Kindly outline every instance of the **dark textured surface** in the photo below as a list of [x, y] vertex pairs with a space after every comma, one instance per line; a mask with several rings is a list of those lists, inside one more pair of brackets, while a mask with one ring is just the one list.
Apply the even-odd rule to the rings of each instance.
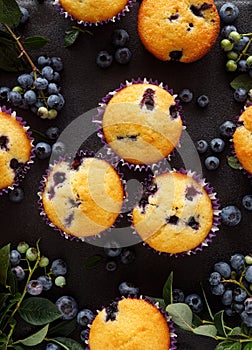
[[[142, 77], [152, 78], [169, 85], [176, 93], [184, 87], [190, 88], [194, 93], [194, 101], [183, 108], [188, 132], [194, 142], [202, 137], [207, 140], [219, 136], [218, 128], [222, 122], [228, 119], [233, 120], [243, 106], [234, 101], [229, 83], [234, 76], [224, 71], [225, 60], [217, 42], [213, 50], [198, 62], [187, 64], [161, 62], [156, 59], [143, 48], [137, 35], [136, 22], [139, 3], [135, 4], [131, 12], [119, 22], [91, 29], [92, 35], [80, 35], [77, 43], [70, 49], [63, 49], [64, 32], [71, 22], [59, 14], [50, 1], [40, 4], [34, 1], [19, 1], [30, 10], [31, 18], [24, 31], [24, 35], [46, 35], [51, 41], [41, 52], [53, 56], [62, 56], [65, 67], [61, 80], [62, 91], [66, 99], [66, 106], [55, 121], [44, 121], [28, 112], [18, 111], [33, 129], [44, 131], [51, 125], [57, 125], [62, 130], [72, 121], [83, 113], [96, 107], [101, 98], [127, 79]], [[135, 263], [128, 266], [120, 265], [117, 271], [113, 273], [106, 272], [103, 262], [92, 270], [85, 270], [84, 264], [88, 256], [104, 253], [102, 249], [89, 244], [67, 241], [46, 225], [40, 216], [37, 207], [37, 191], [41, 177], [48, 165], [47, 161], [36, 160], [22, 185], [25, 191], [25, 200], [19, 204], [10, 203], [8, 195], [0, 196], [1, 245], [10, 241], [16, 243], [22, 239], [33, 243], [41, 236], [41, 248], [50, 258], [60, 257], [66, 260], [69, 267], [68, 284], [64, 291], [55, 290], [55, 298], [61, 293], [71, 294], [78, 300], [80, 307], [88, 307], [94, 310], [108, 303], [118, 295], [117, 288], [120, 282], [125, 280], [136, 284], [143, 295], [161, 296], [163, 285], [169, 273], [174, 270], [174, 285], [187, 293], [200, 291], [200, 280], [207, 285], [207, 279], [214, 261], [229, 259], [230, 255], [238, 251], [245, 254], [251, 251], [252, 237], [251, 213], [242, 209], [241, 200], [245, 194], [251, 193], [248, 179], [240, 172], [227, 166], [226, 157], [231, 152], [228, 144], [221, 156], [221, 164], [218, 170], [213, 172], [206, 171], [202, 164], [204, 175], [217, 191], [221, 205], [236, 204], [242, 211], [242, 222], [235, 228], [222, 227], [211, 245], [196, 255], [177, 258], [157, 255], [140, 244], [134, 247], [137, 256]], [[130, 65], [122, 66], [115, 63], [108, 70], [100, 70], [95, 63], [96, 53], [103, 49], [112, 50], [111, 41], [111, 34], [115, 28], [125, 28], [130, 34], [129, 48], [134, 52]], [[206, 338], [186, 335], [179, 331], [178, 350], [210, 350], [214, 348], [214, 342]], [[250, 31], [249, 23], [252, 13], [251, 1], [236, 1], [241, 12], [237, 25], [241, 32]], [[14, 74], [0, 72], [0, 86], [16, 84]], [[211, 104], [205, 109], [201, 109], [195, 104], [196, 97], [202, 94], [208, 94]], [[174, 157], [172, 166], [179, 166], [178, 158]], [[87, 129], [90, 122], [86, 120], [83, 125]], [[212, 304], [217, 305], [216, 299], [210, 298]], [[91, 148], [95, 138], [91, 138], [89, 145]], [[224, 2], [217, 2], [218, 6]], [[205, 155], [200, 158], [204, 161]]]

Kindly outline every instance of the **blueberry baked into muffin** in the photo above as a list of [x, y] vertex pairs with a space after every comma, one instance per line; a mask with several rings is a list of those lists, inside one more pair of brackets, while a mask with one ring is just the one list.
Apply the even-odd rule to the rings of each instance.
[[214, 44], [218, 36], [220, 28], [220, 20], [218, 11], [213, 0], [155, 0], [143, 0], [140, 7], [138, 17], [138, 32], [141, 40], [146, 49], [159, 59], [165, 61], [178, 61], [187, 63], [195, 61], [201, 58], [208, 53]]
[[142, 299], [130, 298], [125, 298], [119, 301], [111, 303], [109, 306], [98, 313], [91, 325], [88, 343], [90, 350], [149, 350], [164, 350], [175, 349], [174, 341], [170, 337], [175, 335], [170, 332], [169, 325], [165, 317], [158, 308], [147, 301]]
[[121, 180], [117, 172], [107, 161], [97, 158], [85, 157], [71, 162], [66, 160], [62, 160], [54, 164], [49, 171], [42, 184], [42, 190], [40, 193], [42, 214], [47, 219], [50, 225], [61, 230], [61, 231], [67, 238], [72, 237], [83, 239], [84, 237], [95, 236], [113, 225], [119, 214], [121, 209], [124, 194]]
[[7, 111], [4, 107], [0, 108], [0, 167], [1, 171], [0, 180], [0, 194], [7, 191], [8, 187], [11, 188], [19, 182], [29, 167], [29, 164], [32, 163], [33, 153], [33, 147], [32, 143], [33, 139], [30, 137], [30, 133], [21, 118], [17, 117], [15, 112]]
[[102, 105], [104, 112], [102, 120], [102, 128], [104, 137], [106, 142], [118, 156], [130, 163], [137, 164], [152, 164], [159, 161], [170, 154], [178, 144], [180, 139], [183, 127], [180, 109], [174, 96], [165, 88], [161, 85], [156, 85], [145, 81], [142, 83], [131, 83], [112, 93], [109, 96], [107, 104]]
[[210, 242], [215, 233], [218, 229], [219, 211], [215, 195], [207, 184], [193, 173], [183, 173], [176, 171], [173, 171], [164, 173], [153, 178], [152, 183], [148, 185], [145, 192], [138, 205], [133, 209], [132, 216], [132, 220], [133, 226], [143, 241], [156, 251], [170, 254], [189, 253], [198, 249]]

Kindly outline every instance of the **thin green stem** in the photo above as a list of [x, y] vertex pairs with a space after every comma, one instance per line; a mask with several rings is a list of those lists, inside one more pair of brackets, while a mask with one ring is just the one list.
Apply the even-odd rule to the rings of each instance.
[[221, 282], [226, 283], [232, 283], [238, 285], [241, 289], [245, 290], [249, 297], [252, 297], [252, 293], [240, 282], [232, 279], [228, 280], [224, 280], [226, 279], [222, 280]]

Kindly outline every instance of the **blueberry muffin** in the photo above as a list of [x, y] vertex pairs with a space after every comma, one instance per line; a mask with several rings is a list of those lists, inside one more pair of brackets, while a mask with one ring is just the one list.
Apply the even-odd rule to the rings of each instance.
[[116, 350], [120, 349], [127, 350], [162, 350], [175, 349], [174, 342], [171, 341], [171, 335], [168, 323], [165, 317], [157, 307], [145, 300], [133, 298], [126, 298], [117, 302], [113, 302], [109, 306], [98, 313], [93, 322], [90, 329], [89, 340], [88, 342], [90, 350]]
[[170, 154], [179, 142], [183, 127], [180, 113], [180, 109], [173, 95], [165, 88], [161, 85], [157, 85], [146, 82], [141, 83], [130, 83], [110, 95], [110, 99], [104, 107], [105, 109], [102, 120], [102, 126], [104, 137], [106, 142], [118, 156], [130, 163], [137, 164], [152, 164], [159, 161]]
[[213, 0], [169, 0], [143, 0], [140, 7], [138, 17], [138, 32], [141, 40], [146, 49], [159, 59], [164, 61], [168, 61], [172, 60], [189, 63], [198, 60], [208, 53], [214, 44], [218, 36], [220, 28], [220, 20], [217, 9]]
[[62, 160], [53, 165], [44, 180], [40, 195], [42, 208], [42, 215], [49, 219], [50, 225], [61, 230], [67, 236], [81, 238], [97, 235], [112, 226], [120, 213], [123, 199], [123, 189], [121, 180], [117, 172], [109, 163], [104, 160], [92, 157], [85, 157], [80, 160], [71, 162], [66, 160]]
[[5, 107], [0, 108], [0, 167], [1, 171], [0, 182], [0, 193], [18, 184], [19, 181], [23, 176], [32, 161], [33, 155], [33, 150], [32, 139], [28, 130], [21, 118], [16, 117], [16, 113], [5, 109]]
[[233, 141], [235, 153], [239, 161], [244, 169], [250, 174], [252, 174], [252, 106], [248, 106], [243, 112], [240, 116], [238, 120], [238, 125], [233, 135]]
[[219, 215], [218, 206], [216, 202], [215, 196], [205, 182], [192, 174], [183, 173], [176, 171], [171, 171], [154, 177], [152, 183], [147, 186], [146, 190], [138, 205], [133, 209], [132, 216], [133, 226], [143, 241], [156, 251], [170, 254], [189, 253], [193, 250], [207, 243], [210, 238], [210, 231], [212, 236], [217, 229]]

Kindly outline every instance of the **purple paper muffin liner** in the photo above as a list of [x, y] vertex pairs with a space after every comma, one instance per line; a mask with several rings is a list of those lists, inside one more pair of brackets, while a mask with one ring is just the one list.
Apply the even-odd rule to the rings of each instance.
[[70, 165], [74, 161], [80, 161], [84, 158], [87, 157], [91, 158], [92, 157], [103, 160], [107, 161], [117, 172], [120, 177], [122, 183], [124, 195], [123, 200], [125, 200], [125, 180], [123, 179], [123, 175], [113, 164], [113, 158], [110, 158], [111, 162], [109, 162], [107, 157], [100, 153], [96, 154], [92, 151], [86, 151], [80, 150], [75, 157], [70, 156], [61, 157], [57, 160], [54, 161], [54, 163], [50, 164], [48, 169], [46, 169], [45, 175], [43, 175], [41, 182], [40, 180], [39, 192], [37, 193], [39, 198], [38, 201], [38, 206], [40, 215], [46, 223], [47, 225], [51, 227], [63, 237], [70, 241], [79, 241], [89, 243], [91, 243], [98, 239], [110, 234], [108, 233], [120, 222], [121, 218], [121, 214], [119, 213], [113, 225], [99, 233], [95, 235], [84, 237], [80, 237], [72, 235], [64, 231], [53, 223], [51, 221], [47, 215], [44, 209], [42, 198], [43, 192], [45, 188], [48, 176], [49, 176], [51, 171], [55, 165], [61, 162], [69, 162]]
[[[126, 298], [136, 299], [143, 300], [156, 307], [161, 313], [167, 322], [170, 334], [170, 345], [168, 350], [175, 350], [177, 349], [176, 345], [177, 341], [176, 339], [177, 337], [177, 333], [176, 335], [174, 324], [172, 320], [172, 317], [168, 315], [164, 308], [165, 307], [160, 306], [158, 302], [155, 302], [149, 298], [141, 295], [138, 297], [137, 295], [133, 296], [134, 295], [129, 295], [126, 297], [119, 297], [114, 300], [117, 302]], [[85, 335], [85, 343], [86, 345], [85, 350], [90, 350], [89, 343], [89, 336], [91, 327], [96, 315], [94, 315], [94, 316], [91, 323], [87, 325], [87, 331]], [[97, 314], [101, 311], [107, 307], [103, 306], [102, 306], [101, 310], [97, 310]]]
[[[148, 243], [143, 241], [143, 245], [156, 254], [161, 255], [175, 256], [176, 257], [181, 256], [194, 255], [197, 253], [202, 251], [204, 247], [208, 246], [216, 236], [216, 232], [219, 230], [219, 226], [221, 222], [220, 213], [221, 213], [219, 201], [216, 195], [217, 195], [213, 188], [202, 176], [191, 170], [187, 170], [183, 168], [177, 170], [175, 169], [171, 170], [163, 168], [164, 169], [159, 169], [159, 175], [169, 172], [177, 172], [188, 175], [196, 181], [204, 188], [208, 195], [211, 201], [213, 210], [213, 220], [211, 229], [206, 237], [203, 242], [200, 243], [200, 245], [190, 250], [178, 253], [169, 253], [158, 251], [148, 245]], [[130, 214], [131, 221], [132, 225], [132, 229], [133, 229], [136, 235], [140, 236], [134, 228], [132, 218], [132, 214]], [[148, 179], [149, 185], [154, 177]]]
[[182, 107], [179, 102], [181, 102], [177, 99], [177, 95], [174, 94], [172, 89], [171, 89], [166, 85], [155, 80], [144, 78], [143, 79], [139, 77], [138, 79], [126, 80], [126, 83], [121, 83], [119, 87], [113, 91], [109, 92], [105, 97], [103, 97], [97, 109], [97, 114], [94, 116], [93, 121], [97, 127], [97, 136], [100, 138], [105, 150], [109, 155], [113, 154], [117, 161], [126, 166], [131, 170], [136, 170], [145, 171], [149, 169], [152, 170], [156, 168], [161, 166], [164, 161], [170, 161], [171, 158], [175, 156], [176, 152], [176, 148], [179, 148], [182, 135], [182, 133], [180, 137], [178, 144], [174, 146], [174, 148], [170, 154], [159, 161], [155, 163], [151, 164], [137, 164], [131, 163], [125, 160], [115, 153], [107, 143], [104, 136], [102, 128], [102, 123], [103, 115], [107, 105], [113, 96], [118, 92], [124, 88], [133, 84], [150, 84], [158, 86], [169, 92], [174, 98], [176, 106], [182, 121], [182, 131], [186, 129], [183, 113]]
[[11, 109], [7, 109], [6, 106], [0, 106], [0, 113], [3, 112], [8, 114], [22, 126], [25, 131], [27, 136], [30, 141], [30, 145], [32, 146], [30, 154], [30, 159], [23, 165], [21, 170], [19, 170], [19, 173], [15, 175], [15, 178], [13, 184], [5, 188], [1, 189], [0, 190], [0, 196], [6, 193], [10, 190], [12, 190], [16, 187], [19, 186], [20, 182], [22, 181], [26, 174], [29, 170], [31, 166], [34, 162], [35, 154], [35, 148], [33, 144], [34, 139], [33, 139], [31, 130], [30, 132], [29, 130], [30, 128], [24, 120], [20, 117], [16, 116], [16, 112]]
[[87, 27], [102, 25], [111, 22], [115, 22], [123, 17], [129, 12], [136, 0], [128, 0], [128, 1], [125, 7], [116, 15], [109, 19], [96, 22], [91, 22], [82, 20], [78, 20], [73, 16], [66, 11], [61, 5], [59, 0], [54, 0], [54, 4], [61, 15], [62, 15], [66, 18], [68, 18], [72, 21], [77, 21], [77, 23]]

